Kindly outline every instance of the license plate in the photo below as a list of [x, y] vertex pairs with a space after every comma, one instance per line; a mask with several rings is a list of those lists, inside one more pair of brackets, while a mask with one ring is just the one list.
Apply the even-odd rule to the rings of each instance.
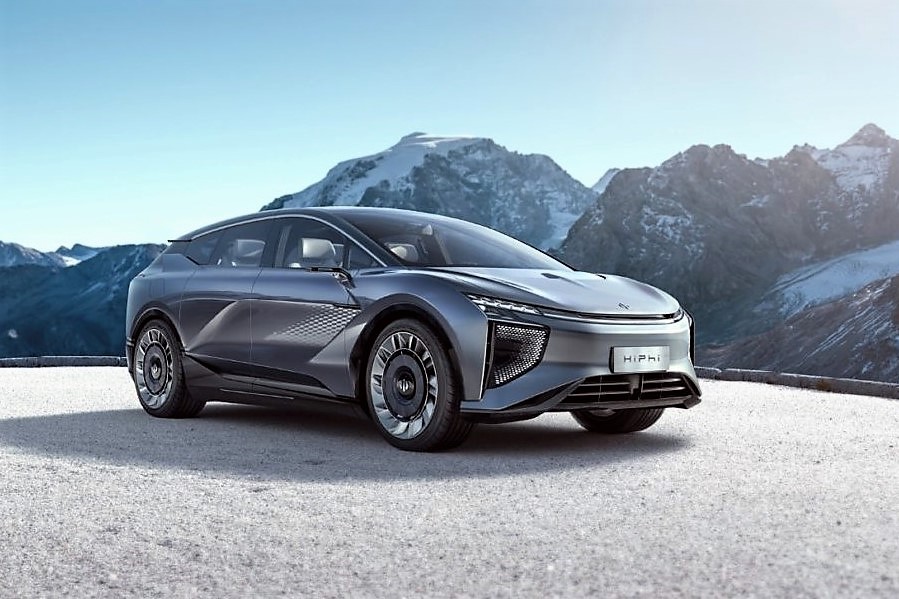
[[666, 371], [669, 365], [670, 357], [670, 348], [666, 346], [654, 346], [650, 347], [612, 347], [612, 373], [632, 373]]

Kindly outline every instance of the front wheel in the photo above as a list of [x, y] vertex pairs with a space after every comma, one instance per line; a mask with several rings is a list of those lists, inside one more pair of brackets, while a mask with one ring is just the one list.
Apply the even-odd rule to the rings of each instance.
[[458, 391], [451, 361], [436, 335], [427, 327], [416, 320], [402, 319], [387, 326], [375, 340], [368, 359], [366, 373], [368, 406], [374, 423], [380, 434], [395, 447], [411, 451], [430, 451], [452, 448], [462, 443], [470, 432], [472, 425], [461, 417], [459, 410], [461, 397]]
[[650, 408], [648, 409], [634, 409], [615, 412], [607, 415], [597, 411], [583, 410], [572, 412], [573, 418], [585, 429], [592, 432], [611, 434], [616, 434], [636, 432], [648, 428], [658, 421], [664, 411], [664, 408]]
[[192, 417], [198, 414], [206, 403], [192, 397], [186, 387], [181, 360], [181, 350], [177, 335], [169, 324], [161, 320], [151, 320], [141, 330], [133, 354], [133, 377], [141, 405], [147, 413], [153, 416], [165, 418], [175, 418]]

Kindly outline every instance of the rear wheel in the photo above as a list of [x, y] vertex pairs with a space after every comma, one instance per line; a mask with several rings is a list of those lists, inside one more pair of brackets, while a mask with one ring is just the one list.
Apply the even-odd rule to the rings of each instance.
[[431, 451], [452, 448], [462, 443], [471, 431], [472, 424], [462, 419], [459, 410], [461, 398], [456, 385], [456, 377], [449, 357], [436, 335], [427, 327], [416, 320], [402, 319], [387, 326], [374, 342], [367, 362], [366, 381], [368, 406], [374, 423], [380, 434], [389, 442], [400, 449], [412, 451]]
[[169, 324], [161, 320], [152, 320], [143, 327], [138, 337], [133, 356], [134, 371], [133, 376], [139, 400], [145, 411], [153, 416], [168, 418], [191, 417], [196, 416], [205, 405], [205, 401], [193, 399], [188, 391], [184, 379], [181, 358], [181, 348], [176, 334]]
[[611, 434], [631, 433], [643, 430], [653, 425], [662, 415], [664, 408], [651, 408], [647, 409], [636, 409], [613, 412], [609, 414], [601, 413], [609, 411], [596, 411], [584, 410], [572, 412], [573, 418], [585, 429], [592, 432]]

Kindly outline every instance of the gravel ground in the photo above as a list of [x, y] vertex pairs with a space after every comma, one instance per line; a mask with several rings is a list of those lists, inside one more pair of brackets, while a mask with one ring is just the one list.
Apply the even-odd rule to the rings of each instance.
[[745, 383], [706, 381], [704, 402], [690, 411], [671, 410], [649, 431], [619, 438], [584, 433], [568, 415], [545, 415], [531, 422], [479, 427], [459, 450], [441, 454], [409, 454], [391, 448], [353, 411], [339, 407], [260, 408], [210, 404], [197, 420], [154, 420], [142, 412], [123, 368], [0, 369], [0, 596], [385, 596], [682, 596], [899, 597], [899, 402]]

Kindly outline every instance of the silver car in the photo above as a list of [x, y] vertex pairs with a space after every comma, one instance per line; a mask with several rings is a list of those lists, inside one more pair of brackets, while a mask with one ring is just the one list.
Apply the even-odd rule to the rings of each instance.
[[384, 438], [399, 449], [425, 451], [459, 446], [477, 422], [499, 423], [528, 419], [548, 411], [568, 411], [587, 431], [624, 434], [645, 429], [657, 421], [666, 408], [691, 408], [701, 400], [693, 362], [693, 319], [671, 296], [653, 287], [623, 277], [577, 271], [537, 249], [485, 227], [443, 216], [383, 208], [329, 207], [262, 212], [214, 224], [173, 240], [165, 252], [131, 282], [127, 306], [126, 353], [141, 405], [153, 417], [197, 416], [207, 401], [263, 403], [316, 399], [360, 404]]

